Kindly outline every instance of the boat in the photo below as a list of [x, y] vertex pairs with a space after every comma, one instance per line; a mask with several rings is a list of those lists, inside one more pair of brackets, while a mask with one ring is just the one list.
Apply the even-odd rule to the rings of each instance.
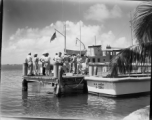
[[[106, 75], [107, 71], [106, 73], [104, 69], [102, 68], [107, 67], [107, 64], [98, 64], [94, 63], [89, 65], [89, 76], [85, 76], [85, 78], [84, 78], [87, 82], [88, 93], [89, 93], [106, 96], [114, 97], [118, 97], [131, 96], [137, 94], [135, 95], [144, 94], [149, 94], [150, 90], [150, 83], [151, 75], [150, 71], [147, 71], [147, 73], [134, 73], [130, 74], [120, 75], [119, 76], [114, 78], [108, 77]], [[99, 66], [102, 71], [102, 76], [95, 74], [98, 73], [95, 69], [99, 68]], [[151, 65], [147, 65], [147, 67], [151, 67]]]
[[87, 84], [88, 92], [94, 94], [107, 96], [116, 97], [127, 96], [131, 96], [137, 94], [149, 94], [150, 90], [150, 86], [151, 70], [151, 64], [149, 63], [145, 63], [144, 65], [140, 64], [136, 65], [135, 63], [132, 63], [134, 69], [133, 70], [131, 73], [125, 74], [124, 75], [120, 74], [116, 77], [112, 78], [113, 77], [108, 77], [109, 63], [112, 58], [118, 53], [116, 52], [119, 52], [123, 49], [116, 50], [108, 48], [109, 49], [105, 50], [98, 49], [102, 47], [98, 45], [99, 46], [90, 46], [88, 47], [92, 49], [92, 52], [90, 49], [90, 53], [89, 60], [90, 58], [89, 69], [89, 75], [84, 77], [84, 78], [87, 82]]

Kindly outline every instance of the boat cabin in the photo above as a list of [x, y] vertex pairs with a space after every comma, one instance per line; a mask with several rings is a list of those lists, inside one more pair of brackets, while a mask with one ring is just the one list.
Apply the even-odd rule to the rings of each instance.
[[89, 48], [88, 52], [89, 62], [94, 63], [99, 63], [110, 62], [111, 59], [118, 54], [121, 50], [122, 49], [116, 49], [112, 48], [109, 46], [107, 46], [105, 50], [101, 48], [103, 47], [100, 45], [94, 45], [92, 46], [88, 46], [88, 50]]

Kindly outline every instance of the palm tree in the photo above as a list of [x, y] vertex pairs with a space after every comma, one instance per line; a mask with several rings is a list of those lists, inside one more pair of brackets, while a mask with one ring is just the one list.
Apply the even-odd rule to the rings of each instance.
[[133, 22], [134, 35], [136, 38], [136, 42], [139, 44], [130, 47], [123, 50], [114, 58], [112, 60], [110, 63], [110, 72], [108, 76], [114, 77], [118, 75], [118, 72], [121, 73], [131, 72], [133, 67], [132, 64], [134, 62], [143, 63], [148, 60], [151, 61], [151, 56], [152, 38], [152, 2], [150, 1], [148, 2], [144, 2], [137, 7], [135, 12]]

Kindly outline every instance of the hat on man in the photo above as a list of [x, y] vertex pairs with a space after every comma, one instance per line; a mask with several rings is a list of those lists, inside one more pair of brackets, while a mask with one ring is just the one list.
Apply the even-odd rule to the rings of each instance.
[[44, 55], [49, 55], [49, 53], [47, 53]]
[[30, 53], [27, 54], [30, 55], [31, 55], [31, 51]]
[[34, 54], [34, 57], [37, 57], [38, 54]]

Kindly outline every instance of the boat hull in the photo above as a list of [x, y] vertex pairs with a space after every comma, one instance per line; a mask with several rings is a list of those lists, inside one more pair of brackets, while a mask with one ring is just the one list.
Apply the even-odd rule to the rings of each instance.
[[87, 82], [88, 92], [90, 93], [97, 94], [101, 95], [114, 97], [123, 96], [129, 96], [137, 94], [146, 94], [150, 92], [150, 76], [148, 77], [132, 77], [116, 78], [108, 78], [96, 77], [93, 76], [89, 77], [85, 77], [85, 79]]

